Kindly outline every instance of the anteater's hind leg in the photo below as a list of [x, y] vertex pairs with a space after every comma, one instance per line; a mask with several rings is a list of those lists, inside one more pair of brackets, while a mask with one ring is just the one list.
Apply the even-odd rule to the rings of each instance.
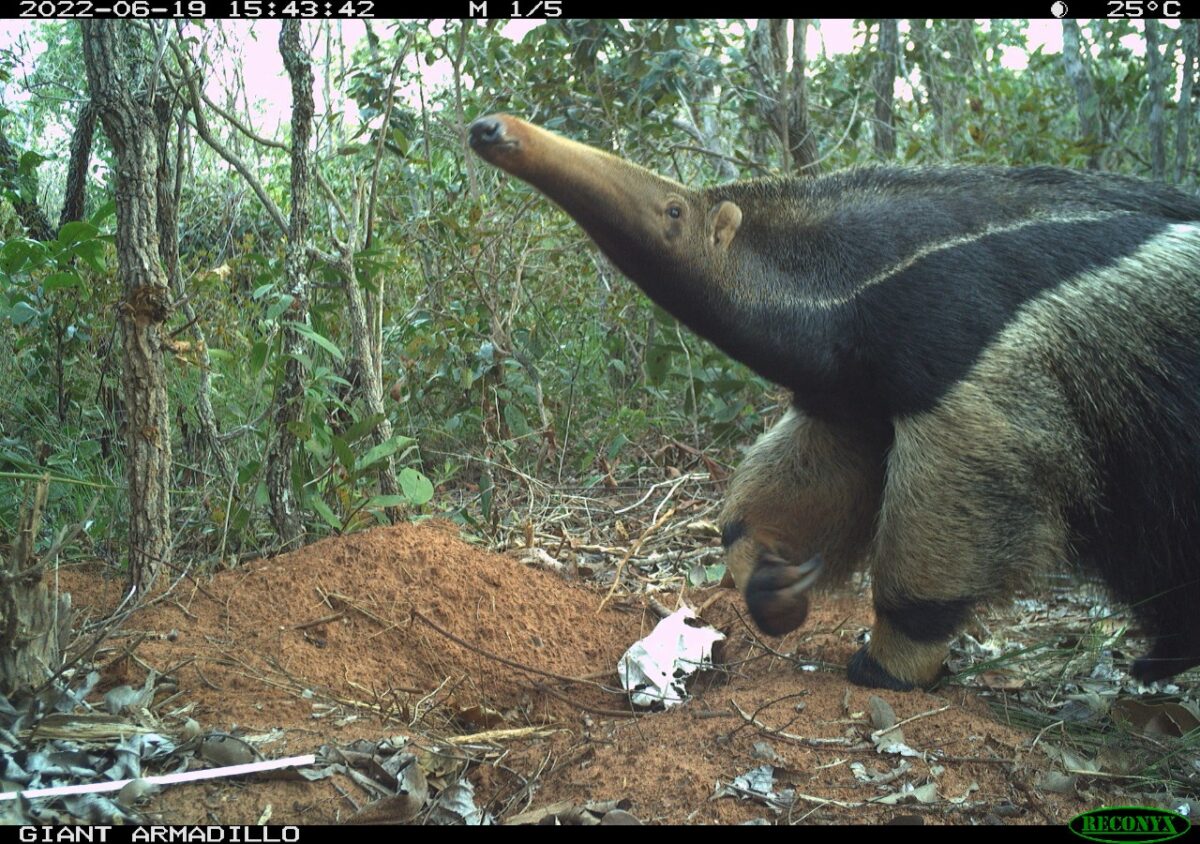
[[901, 689], [930, 684], [939, 676], [949, 640], [968, 622], [975, 605], [1006, 596], [1030, 570], [1044, 570], [1068, 555], [1067, 528], [1062, 513], [1063, 490], [1069, 478], [1056, 468], [1059, 445], [1068, 438], [1033, 406], [1018, 409], [997, 402], [987, 388], [964, 384], [950, 393], [934, 410], [897, 421], [888, 458], [887, 477], [871, 563], [876, 618], [870, 642], [851, 660], [848, 679], [861, 685]]

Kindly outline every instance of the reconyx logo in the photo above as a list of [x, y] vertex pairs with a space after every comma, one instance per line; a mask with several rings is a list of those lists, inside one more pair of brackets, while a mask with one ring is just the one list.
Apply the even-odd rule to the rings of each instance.
[[1188, 831], [1190, 824], [1186, 817], [1171, 811], [1146, 807], [1125, 806], [1101, 808], [1080, 814], [1069, 822], [1069, 828], [1079, 836], [1090, 841], [1117, 844], [1136, 842], [1143, 844], [1166, 841], [1179, 837]]

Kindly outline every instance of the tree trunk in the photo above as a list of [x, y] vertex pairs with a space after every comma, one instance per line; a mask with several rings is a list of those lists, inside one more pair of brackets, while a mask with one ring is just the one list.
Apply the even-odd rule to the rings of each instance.
[[95, 126], [98, 115], [93, 102], [89, 100], [80, 110], [71, 143], [69, 160], [67, 170], [65, 194], [59, 221], [59, 227], [68, 222], [83, 220], [86, 204], [87, 175], [93, 144]]
[[749, 68], [758, 92], [758, 110], [780, 141], [784, 153], [782, 170], [812, 173], [817, 157], [817, 146], [809, 127], [807, 104], [805, 40], [809, 24], [807, 19], [794, 20], [790, 70], [787, 21], [779, 19], [761, 19], [750, 39], [751, 60]]
[[934, 118], [935, 132], [932, 139], [941, 158], [953, 158], [959, 151], [965, 110], [966, 88], [962, 81], [977, 72], [974, 22], [970, 21], [924, 21], [912, 20], [911, 33], [929, 108]]
[[61, 655], [67, 644], [71, 618], [71, 600], [68, 594], [57, 595], [49, 590], [43, 578], [43, 569], [34, 552], [49, 485], [49, 477], [44, 477], [35, 484], [30, 484], [33, 494], [23, 505], [18, 518], [17, 534], [8, 559], [0, 558], [0, 582], [5, 586], [0, 592], [0, 694], [10, 697], [38, 688], [57, 671], [61, 662]]
[[[363, 243], [364, 250], [370, 250], [374, 244], [375, 219], [378, 202], [381, 169], [395, 103], [396, 80], [412, 45], [416, 39], [411, 32], [404, 45], [397, 53], [389, 75], [386, 102], [372, 169]], [[368, 268], [365, 279], [366, 283], [365, 305], [368, 325], [370, 329], [369, 340], [370, 351], [375, 363], [375, 376], [382, 388], [383, 370], [382, 332], [387, 274], [373, 273]], [[393, 466], [389, 460], [389, 470]]]
[[898, 70], [898, 21], [894, 19], [879, 20], [879, 32], [876, 67], [873, 76], [873, 86], [875, 95], [873, 132], [875, 152], [880, 159], [890, 162], [895, 157], [896, 139], [894, 120], [894, 94], [895, 80]]
[[[347, 314], [351, 331], [351, 349], [347, 369], [347, 379], [353, 385], [354, 393], [362, 398], [370, 414], [383, 417], [371, 432], [372, 443], [381, 445], [392, 438], [393, 430], [383, 403], [383, 385], [375, 341], [374, 324], [353, 259], [354, 253], [353, 246], [359, 239], [358, 223], [366, 216], [370, 226], [370, 216], [361, 206], [362, 191], [355, 191], [352, 207], [345, 217], [348, 229], [346, 239], [338, 242], [338, 253], [334, 263], [341, 275], [348, 306]], [[396, 495], [400, 492], [393, 460], [390, 456], [383, 461], [379, 482], [382, 495]], [[399, 516], [399, 510], [390, 506], [387, 510], [388, 517], [394, 522]]]
[[1070, 19], [1062, 19], [1063, 37], [1063, 60], [1065, 72], [1075, 89], [1080, 130], [1079, 144], [1087, 150], [1087, 169], [1098, 169], [1100, 165], [1100, 150], [1099, 123], [1097, 111], [1098, 100], [1093, 83], [1085, 67], [1081, 45], [1081, 33], [1077, 22]]
[[[453, 73], [453, 90], [457, 125], [465, 128], [467, 124], [462, 95], [462, 70], [472, 19], [460, 20], [457, 49], [452, 56], [447, 46], [447, 56], [450, 60]], [[475, 168], [474, 156], [471, 152], [465, 131], [460, 131], [462, 162], [467, 174], [468, 196], [473, 200], [478, 198], [478, 181]]]
[[916, 62], [920, 69], [920, 75], [925, 94], [925, 101], [933, 117], [934, 131], [929, 139], [939, 157], [945, 157], [947, 153], [943, 143], [946, 109], [942, 80], [944, 75], [941, 65], [939, 52], [934, 45], [933, 22], [924, 20], [913, 19], [910, 24]]
[[205, 450], [215, 458], [224, 479], [232, 480], [232, 469], [220, 439], [211, 398], [210, 358], [204, 330], [198, 315], [187, 296], [179, 263], [178, 236], [178, 210], [176, 190], [178, 171], [183, 165], [180, 155], [172, 163], [171, 148], [172, 129], [174, 122], [170, 100], [160, 95], [155, 103], [156, 139], [158, 154], [158, 166], [156, 174], [156, 191], [158, 210], [159, 249], [166, 275], [196, 340], [196, 358], [199, 364], [199, 379], [196, 398], [196, 411], [200, 424], [203, 447], [196, 452], [185, 457], [194, 463], [199, 463]]
[[290, 325], [307, 321], [309, 288], [306, 254], [309, 221], [308, 204], [310, 181], [309, 142], [311, 137], [314, 108], [313, 93], [314, 79], [309, 59], [303, 50], [300, 39], [300, 22], [286, 19], [282, 26], [279, 38], [279, 50], [290, 78], [293, 98], [291, 152], [291, 210], [285, 253], [285, 265], [288, 293], [294, 298], [284, 326], [284, 372], [274, 397], [272, 415], [276, 434], [268, 453], [266, 474], [273, 523], [282, 547], [292, 547], [304, 537], [299, 503], [294, 500], [292, 465], [298, 439], [293, 429], [303, 410], [305, 371], [301, 359], [308, 349], [308, 342]]
[[1192, 126], [1192, 98], [1196, 77], [1196, 68], [1197, 48], [1200, 44], [1200, 27], [1195, 20], [1181, 21], [1180, 39], [1183, 47], [1182, 78], [1176, 115], [1174, 181], [1177, 185], [1183, 182], [1188, 172], [1189, 143]]
[[148, 589], [161, 563], [169, 562], [171, 545], [170, 505], [171, 433], [160, 328], [171, 311], [166, 280], [160, 261], [156, 216], [155, 172], [157, 167], [154, 113], [148, 96], [164, 79], [150, 76], [154, 57], [145, 55], [142, 25], [121, 21], [83, 21], [82, 25], [84, 58], [92, 97], [117, 160], [116, 185], [118, 270], [123, 283], [124, 299], [116, 309], [123, 354], [122, 385], [127, 415], [126, 436], [126, 467], [130, 513], [130, 579], [136, 590]]
[[1166, 158], [1165, 137], [1163, 61], [1159, 44], [1159, 22], [1152, 18], [1146, 18], [1145, 26], [1147, 71], [1150, 99], [1150, 112], [1148, 126], [1150, 137], [1152, 172], [1154, 178], [1161, 181], [1165, 178]]
[[[351, 332], [351, 383], [356, 384], [370, 414], [384, 416], [371, 433], [373, 444], [380, 445], [392, 438], [393, 432], [383, 401], [383, 387], [371, 340], [372, 331], [361, 287], [356, 274], [350, 245], [356, 238], [356, 233], [351, 231], [350, 236], [339, 255], [338, 268], [342, 275], [348, 302], [348, 313]], [[388, 457], [383, 463], [379, 478], [381, 494], [396, 495], [400, 491], [392, 458]], [[399, 510], [388, 508], [388, 517], [395, 521], [399, 514]], [[352, 220], [358, 220], [359, 210], [356, 206], [351, 216]]]
[[806, 42], [810, 21], [806, 19], [794, 19], [793, 23], [792, 66], [788, 77], [787, 104], [789, 153], [796, 171], [806, 175], [816, 175], [815, 167], [818, 157], [818, 149], [811, 127], [808, 114], [806, 69], [807, 65]]

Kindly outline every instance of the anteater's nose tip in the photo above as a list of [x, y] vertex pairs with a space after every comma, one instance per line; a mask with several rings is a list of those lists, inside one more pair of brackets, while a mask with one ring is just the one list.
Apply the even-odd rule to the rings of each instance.
[[469, 143], [473, 148], [495, 144], [502, 140], [504, 135], [503, 124], [497, 117], [489, 116], [474, 121], [469, 128]]

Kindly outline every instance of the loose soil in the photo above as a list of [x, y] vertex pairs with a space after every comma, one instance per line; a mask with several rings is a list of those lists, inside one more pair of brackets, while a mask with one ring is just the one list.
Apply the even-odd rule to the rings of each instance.
[[[1012, 726], [973, 689], [951, 686], [929, 694], [873, 691], [849, 685], [843, 671], [872, 615], [863, 590], [815, 596], [805, 629], [782, 639], [764, 639], [746, 625], [739, 597], [731, 589], [705, 588], [656, 596], [669, 610], [684, 601], [727, 635], [721, 669], [692, 680], [693, 700], [672, 711], [634, 715], [617, 686], [615, 667], [622, 653], [660, 620], [646, 597], [619, 595], [602, 606], [603, 591], [466, 543], [447, 522], [382, 528], [332, 539], [209, 577], [181, 579], [167, 595], [134, 615], [97, 656], [105, 677], [98, 692], [123, 683], [140, 684], [151, 668], [164, 678], [153, 708], [165, 730], [180, 729], [188, 717], [207, 729], [249, 737], [263, 755], [276, 758], [314, 752], [320, 747], [403, 735], [422, 748], [447, 748], [455, 737], [502, 730], [455, 745], [453, 766], [430, 782], [446, 784], [462, 773], [474, 784], [477, 803], [500, 819], [555, 802], [617, 801], [643, 823], [807, 822], [812, 823], [1061, 823], [1106, 801], [1106, 792], [1078, 788], [1063, 795], [1039, 787], [1039, 773], [1053, 767], [1030, 729]], [[347, 776], [316, 781], [240, 778], [169, 787], [140, 806], [147, 820], [177, 823], [344, 823], [374, 799]], [[752, 800], [715, 795], [719, 787], [766, 762], [776, 766], [776, 789], [791, 788], [800, 796], [782, 813]], [[60, 571], [61, 586], [91, 616], [103, 615], [119, 602], [122, 581], [78, 568]], [[880, 755], [870, 743], [872, 694], [892, 705], [907, 744], [923, 756]], [[936, 785], [934, 802], [891, 805], [868, 802], [906, 786]], [[910, 767], [884, 785], [859, 779], [896, 770], [904, 761]], [[392, 821], [386, 812], [362, 819]]]

